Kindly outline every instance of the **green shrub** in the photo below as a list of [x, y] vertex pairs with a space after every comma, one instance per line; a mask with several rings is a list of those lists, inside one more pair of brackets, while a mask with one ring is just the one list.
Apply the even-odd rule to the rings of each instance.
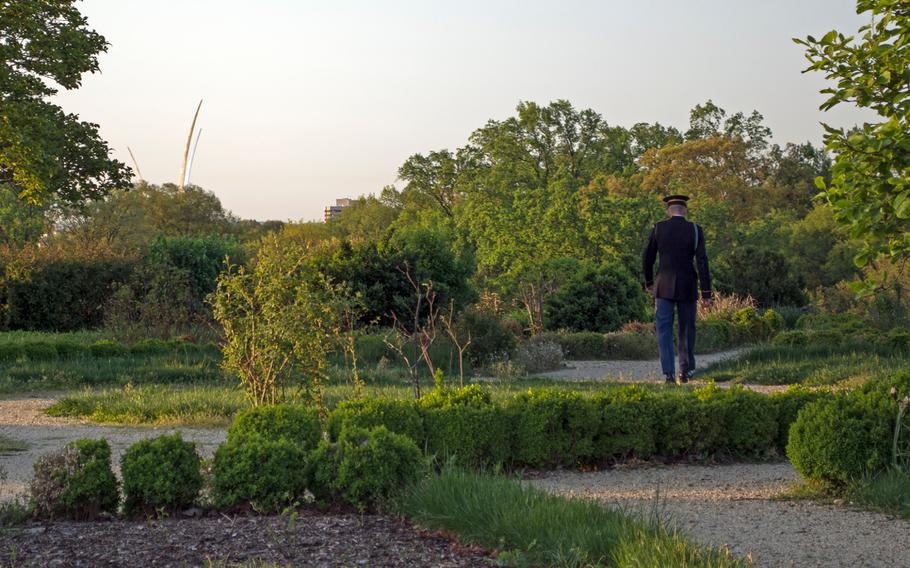
[[767, 339], [770, 335], [771, 331], [769, 323], [760, 317], [757, 310], [751, 307], [746, 307], [734, 313], [732, 320], [735, 325], [737, 339], [743, 342], [756, 341]]
[[184, 441], [179, 433], [172, 435], [165, 435], [135, 443], [125, 452], [121, 460], [121, 469], [123, 480], [124, 508], [125, 514], [146, 513], [154, 513], [162, 510], [172, 512], [191, 506], [196, 499], [202, 487], [203, 480], [200, 471], [200, 460], [193, 443]]
[[776, 413], [778, 425], [777, 444], [778, 453], [785, 454], [788, 442], [790, 429], [797, 417], [800, 410], [809, 404], [826, 397], [830, 396], [830, 392], [813, 390], [797, 385], [792, 385], [785, 391], [781, 393], [775, 393], [770, 396], [771, 401], [777, 406]]
[[712, 390], [699, 392], [672, 392], [654, 398], [655, 416], [655, 434], [657, 454], [668, 459], [681, 459], [688, 458], [703, 459], [724, 449], [721, 445], [726, 415], [721, 404], [712, 404]]
[[172, 349], [171, 345], [166, 341], [159, 339], [147, 338], [139, 341], [131, 345], [129, 349], [132, 355], [157, 355], [169, 353]]
[[381, 426], [368, 430], [361, 428], [345, 428], [339, 437], [337, 454], [338, 472], [336, 480], [336, 488], [345, 501], [363, 510], [380, 506], [391, 496], [405, 486], [418, 480], [425, 472], [424, 458], [415, 443], [408, 437], [396, 434]]
[[604, 357], [605, 343], [603, 334], [595, 332], [579, 332], [571, 333], [567, 332], [565, 333], [548, 333], [543, 335], [559, 343], [563, 351], [565, 358], [569, 360], [583, 360], [600, 359]]
[[514, 441], [513, 460], [517, 464], [541, 468], [563, 465], [572, 466], [592, 461], [594, 457], [594, 438], [598, 430], [600, 416], [596, 405], [589, 399], [576, 392], [557, 390], [530, 390], [507, 401], [503, 409], [511, 426]]
[[599, 427], [593, 439], [595, 461], [619, 460], [631, 458], [648, 459], [656, 452], [654, 396], [638, 387], [627, 387], [595, 396], [591, 401], [600, 413]]
[[23, 356], [32, 361], [41, 361], [57, 359], [58, 355], [55, 345], [47, 342], [29, 342], [22, 345], [22, 352]]
[[774, 336], [772, 340], [772, 345], [801, 346], [808, 345], [810, 340], [809, 336], [804, 330], [791, 330], [781, 332]]
[[454, 406], [484, 406], [492, 404], [492, 397], [489, 390], [479, 385], [469, 385], [461, 388], [457, 387], [446, 386], [438, 383], [434, 389], [422, 397], [419, 401], [421, 406], [425, 408], [438, 408]]
[[58, 357], [62, 359], [70, 359], [83, 358], [90, 355], [90, 350], [88, 345], [74, 341], [64, 341], [55, 341], [54, 346]]
[[717, 319], [705, 319], [697, 323], [696, 342], [696, 351], [703, 352], [717, 351], [729, 348], [738, 343], [736, 329], [735, 325], [729, 321]]
[[40, 457], [34, 465], [34, 475], [29, 486], [30, 495], [37, 515], [48, 518], [70, 518], [80, 520], [94, 519], [103, 514], [115, 514], [119, 503], [118, 483], [111, 468], [111, 448], [105, 439], [97, 440], [83, 439], [69, 443], [60, 450]]
[[215, 452], [213, 464], [213, 481], [212, 486], [214, 502], [217, 507], [232, 507], [249, 503], [256, 510], [267, 512], [279, 511], [285, 506], [294, 504], [303, 496], [307, 486], [307, 454], [301, 446], [285, 439], [272, 440], [261, 438], [250, 437], [234, 442], [224, 442]]
[[109, 358], [126, 356], [130, 354], [129, 348], [122, 344], [114, 341], [106, 340], [99, 340], [89, 346], [89, 350], [92, 356], [98, 358]]
[[313, 495], [316, 501], [322, 505], [329, 505], [339, 500], [337, 484], [339, 462], [340, 458], [338, 443], [327, 440], [321, 440], [315, 449], [309, 454], [307, 464], [304, 471], [306, 487]]
[[769, 336], [782, 331], [787, 326], [783, 316], [774, 309], [767, 309], [762, 315], [762, 319], [765, 323], [767, 327]]
[[787, 454], [797, 471], [808, 479], [843, 486], [868, 475], [874, 476], [885, 468], [890, 461], [893, 420], [891, 399], [878, 393], [854, 392], [843, 393], [811, 403], [800, 411], [790, 430]]
[[566, 329], [574, 331], [586, 331], [609, 332], [618, 330], [627, 322], [644, 318], [648, 298], [637, 279], [626, 271], [621, 265], [600, 265], [582, 264], [579, 270], [570, 276], [563, 286], [556, 292], [547, 296], [545, 318], [548, 329]]
[[718, 444], [718, 450], [731, 456], [751, 458], [763, 457], [771, 450], [776, 449], [779, 436], [779, 428], [776, 403], [767, 396], [745, 389], [739, 385], [726, 389], [719, 389], [713, 387], [701, 397], [703, 401], [720, 406], [723, 412], [723, 427]]
[[23, 344], [15, 343], [0, 343], [0, 361], [15, 361], [25, 356], [24, 348]]
[[260, 437], [271, 440], [286, 440], [296, 444], [307, 450], [312, 450], [316, 447], [321, 437], [322, 429], [318, 413], [313, 409], [298, 405], [281, 404], [254, 407], [248, 408], [238, 413], [228, 430], [227, 439], [231, 442], [238, 442], [250, 438]]
[[466, 337], [469, 332], [472, 339], [466, 351], [467, 359], [473, 367], [480, 367], [507, 358], [517, 344], [516, 335], [509, 330], [498, 316], [472, 309], [468, 309], [463, 311], [456, 326], [457, 332], [461, 337]]
[[643, 360], [654, 358], [657, 354], [657, 346], [655, 336], [651, 334], [624, 332], [612, 332], [604, 335], [604, 359]]
[[330, 415], [327, 428], [330, 439], [334, 441], [338, 439], [343, 428], [348, 427], [372, 428], [378, 426], [384, 426], [392, 432], [410, 437], [420, 446], [424, 446], [425, 438], [424, 427], [422, 417], [415, 402], [406, 400], [370, 399], [347, 400], [337, 405]]
[[453, 461], [462, 465], [479, 467], [509, 462], [512, 457], [512, 448], [514, 444], [512, 433], [512, 423], [502, 409], [491, 405], [451, 405], [445, 406], [425, 407], [422, 412], [426, 436], [426, 451], [442, 462]]

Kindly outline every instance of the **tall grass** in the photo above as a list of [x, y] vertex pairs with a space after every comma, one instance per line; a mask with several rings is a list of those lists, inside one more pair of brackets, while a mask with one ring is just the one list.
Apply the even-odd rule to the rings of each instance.
[[910, 519], [910, 472], [900, 469], [890, 469], [875, 477], [862, 480], [852, 485], [848, 492], [849, 499], [868, 508]]
[[572, 568], [595, 566], [644, 567], [662, 566], [723, 567], [748, 565], [723, 551], [702, 549], [660, 523], [632, 517], [617, 510], [607, 508], [592, 502], [558, 497], [507, 478], [445, 468], [443, 472], [407, 490], [398, 500], [397, 510], [426, 528], [455, 532], [460, 540], [500, 551], [500, 560], [512, 566], [550, 566]]
[[910, 370], [910, 357], [904, 352], [882, 346], [858, 345], [853, 347], [764, 345], [751, 350], [739, 359], [713, 364], [700, 373], [700, 377], [722, 382], [726, 381], [755, 384], [800, 384], [809, 385], [858, 384], [879, 376], [888, 375], [901, 370]]

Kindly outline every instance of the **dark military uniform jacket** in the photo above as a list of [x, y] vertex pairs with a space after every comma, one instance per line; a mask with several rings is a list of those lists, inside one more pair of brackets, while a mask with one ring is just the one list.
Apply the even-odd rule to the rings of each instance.
[[[700, 284], [702, 298], [710, 298], [711, 282], [703, 233], [700, 227], [680, 216], [675, 216], [655, 224], [651, 232], [643, 256], [643, 270], [647, 286], [654, 285], [654, 297], [677, 301], [696, 301]], [[654, 264], [659, 254], [659, 267], [655, 280], [654, 273]]]

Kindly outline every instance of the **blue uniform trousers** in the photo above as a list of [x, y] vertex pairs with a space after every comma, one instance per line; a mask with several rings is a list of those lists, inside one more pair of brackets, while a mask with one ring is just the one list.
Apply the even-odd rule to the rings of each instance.
[[678, 353], [680, 373], [693, 372], [695, 368], [694, 350], [696, 333], [695, 327], [697, 306], [695, 301], [679, 301], [656, 298], [656, 331], [662, 371], [665, 375], [674, 375], [674, 352], [673, 335], [674, 312], [678, 312]]

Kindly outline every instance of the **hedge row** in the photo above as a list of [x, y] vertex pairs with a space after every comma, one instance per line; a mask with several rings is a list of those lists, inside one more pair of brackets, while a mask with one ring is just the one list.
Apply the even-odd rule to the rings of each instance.
[[148, 356], [174, 354], [207, 356], [221, 358], [219, 347], [211, 344], [198, 344], [179, 339], [167, 341], [152, 339], [146, 339], [132, 344], [126, 344], [109, 340], [100, 340], [90, 344], [67, 341], [0, 342], [0, 362], [21, 360], [40, 361], [87, 358], [109, 358], [135, 356]]
[[740, 388], [722, 389], [707, 387], [690, 391], [650, 391], [632, 386], [587, 396], [575, 392], [556, 390], [532, 390], [496, 404], [476, 386], [461, 390], [443, 389], [452, 396], [436, 394], [418, 401], [366, 399], [343, 402], [331, 413], [327, 427], [330, 439], [337, 439], [342, 428], [384, 426], [391, 431], [411, 437], [425, 452], [442, 457], [454, 457], [459, 463], [473, 465], [502, 464], [508, 467], [552, 468], [602, 464], [629, 458], [674, 460], [710, 457], [751, 458], [784, 453], [789, 427], [801, 407], [826, 394], [797, 388], [770, 397]]
[[[620, 359], [639, 360], [651, 359], [657, 357], [657, 347], [653, 328], [634, 331], [625, 331], [601, 334], [593, 332], [564, 333], [564, 332], [542, 334], [562, 347], [565, 358], [571, 360], [602, 359], [622, 360]], [[738, 320], [708, 319], [698, 322], [696, 337], [696, 351], [701, 353], [718, 351], [750, 343], [766, 340], [783, 326], [780, 316], [772, 310], [766, 310], [765, 315], [759, 316], [755, 310], [747, 309], [736, 313]]]

